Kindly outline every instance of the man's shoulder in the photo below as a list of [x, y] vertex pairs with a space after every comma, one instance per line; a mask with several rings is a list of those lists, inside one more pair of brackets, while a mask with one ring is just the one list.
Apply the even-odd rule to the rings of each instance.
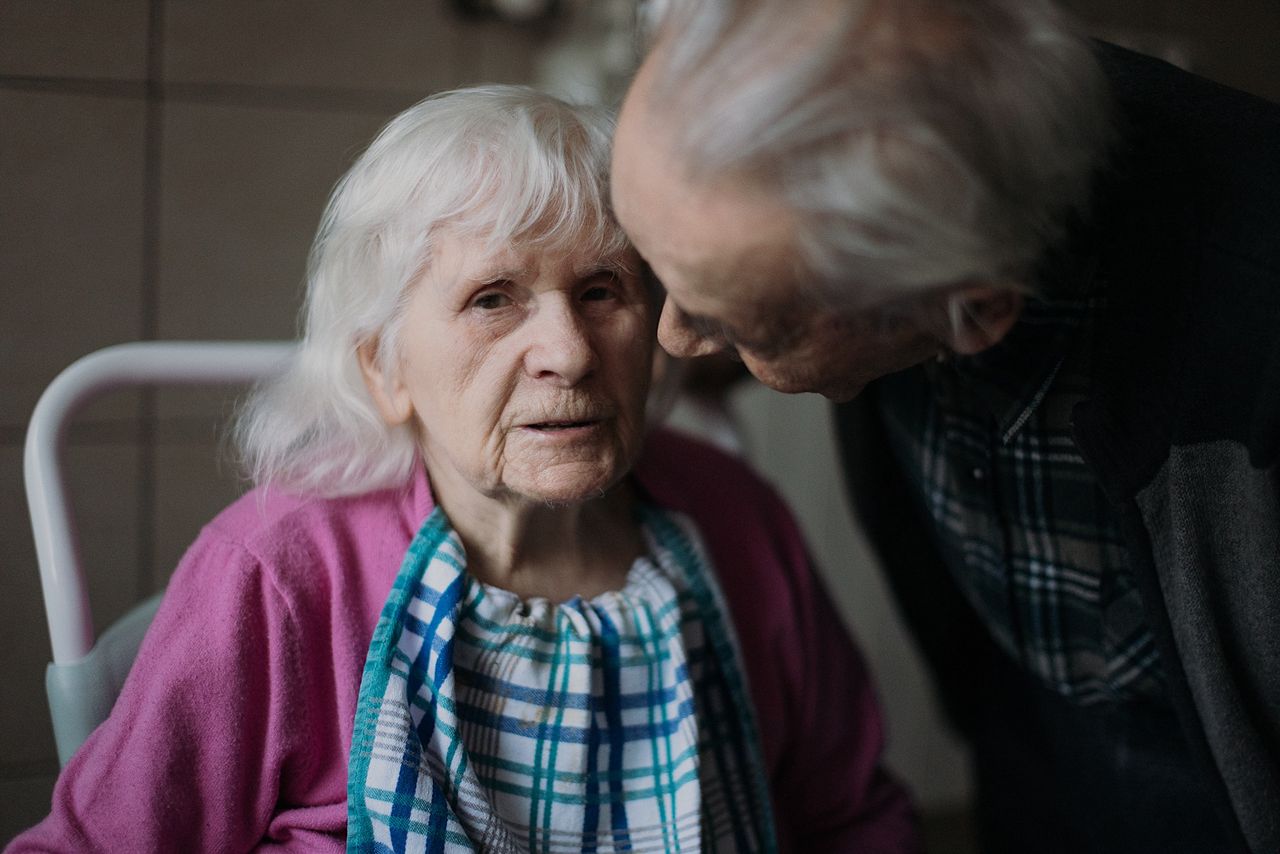
[[1171, 215], [1170, 207], [1186, 211], [1180, 221], [1195, 229], [1194, 239], [1208, 250], [1225, 253], [1228, 265], [1234, 259], [1280, 274], [1280, 105], [1209, 80], [1157, 59], [1110, 45], [1099, 44], [1098, 57], [1111, 85], [1117, 113], [1118, 138], [1115, 161], [1130, 204], [1148, 202], [1153, 216]]
[[1156, 59], [1102, 44], [1097, 51], [1116, 100], [1119, 138], [1110, 170], [1101, 185], [1093, 219], [1099, 236], [1099, 272], [1105, 282], [1108, 306], [1097, 330], [1094, 396], [1112, 421], [1120, 424], [1158, 459], [1168, 445], [1224, 438], [1246, 443], [1250, 434], [1271, 429], [1278, 393], [1267, 380], [1280, 356], [1274, 331], [1280, 327], [1280, 106], [1204, 79]]
[[[1265, 99], [1216, 82], [1160, 59], [1099, 41], [1095, 53], [1111, 87], [1112, 95], [1122, 112], [1135, 121], [1147, 120], [1157, 125], [1167, 123], [1166, 129], [1184, 128], [1179, 136], [1204, 137], [1211, 141], [1224, 139], [1232, 140], [1238, 135], [1250, 139], [1275, 138], [1280, 132], [1280, 106]], [[1275, 156], [1275, 151], [1257, 154]]]

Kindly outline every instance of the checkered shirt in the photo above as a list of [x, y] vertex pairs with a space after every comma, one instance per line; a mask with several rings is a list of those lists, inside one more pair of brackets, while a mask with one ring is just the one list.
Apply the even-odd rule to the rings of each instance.
[[525, 601], [479, 582], [465, 572], [465, 552], [441, 511], [436, 509], [412, 544], [375, 632], [361, 683], [349, 771], [349, 851], [463, 852], [774, 851], [774, 834], [758, 734], [731, 625], [696, 531], [686, 518], [646, 507], [643, 527], [649, 554], [635, 561], [621, 590], [555, 605], [542, 598]]
[[1071, 408], [1087, 395], [1092, 336], [1106, 302], [1103, 294], [1028, 299], [1019, 322], [1000, 345], [976, 356], [931, 363], [884, 383], [881, 412], [894, 452], [924, 502], [947, 565], [1000, 646], [1050, 689], [1081, 705], [1159, 695], [1163, 690], [1163, 674], [1115, 513], [1074, 445], [1070, 428]]

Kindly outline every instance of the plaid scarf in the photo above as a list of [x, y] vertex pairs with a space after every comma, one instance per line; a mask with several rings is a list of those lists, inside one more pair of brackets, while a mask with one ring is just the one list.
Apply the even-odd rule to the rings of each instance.
[[649, 556], [636, 559], [621, 590], [555, 605], [542, 598], [526, 601], [478, 582], [466, 573], [463, 545], [438, 507], [413, 539], [374, 633], [360, 687], [349, 765], [347, 851], [458, 852], [775, 851], [776, 843], [759, 738], [731, 624], [695, 528], [685, 517], [646, 507], [640, 513]]

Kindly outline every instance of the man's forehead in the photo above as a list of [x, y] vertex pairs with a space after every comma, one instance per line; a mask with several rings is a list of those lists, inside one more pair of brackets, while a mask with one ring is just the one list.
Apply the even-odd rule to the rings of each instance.
[[730, 175], [708, 180], [689, 176], [672, 146], [667, 117], [647, 103], [650, 72], [647, 63], [641, 69], [623, 107], [614, 146], [613, 185], [614, 205], [620, 222], [682, 310], [694, 315], [723, 320], [727, 303], [734, 306], [771, 297], [769, 285], [795, 269], [794, 218], [778, 198], [759, 187], [759, 181]]
[[620, 222], [641, 253], [654, 264], [658, 274], [719, 284], [720, 278], [739, 278], [748, 273], [789, 265], [793, 259], [795, 242], [791, 216], [780, 203], [761, 192], [727, 178], [703, 185], [686, 178], [650, 153], [637, 157], [638, 162], [620, 168], [614, 182], [615, 203]]
[[737, 204], [726, 195], [714, 199], [706, 206], [692, 206], [686, 211], [688, 221], [671, 229], [672, 235], [666, 251], [657, 253], [666, 258], [669, 275], [685, 284], [687, 289], [706, 299], [731, 294], [737, 299], [755, 302], [776, 299], [776, 287], [794, 282], [797, 266], [794, 234], [782, 215], [763, 208], [753, 208], [750, 203]]

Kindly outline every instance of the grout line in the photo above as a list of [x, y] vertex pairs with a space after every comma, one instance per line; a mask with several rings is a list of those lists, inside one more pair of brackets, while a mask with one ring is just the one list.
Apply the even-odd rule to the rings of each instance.
[[[155, 425], [154, 442], [157, 446], [202, 446], [223, 444], [230, 419], [229, 413], [214, 415], [156, 415], [152, 419]], [[67, 447], [102, 447], [135, 445], [138, 440], [138, 421], [136, 417], [77, 419], [68, 424], [66, 440]], [[0, 428], [0, 448], [22, 448], [25, 443], [27, 424], [2, 424]]]
[[92, 78], [75, 78], [6, 74], [0, 74], [0, 89], [23, 91], [48, 92], [59, 94], [84, 95], [98, 97], [129, 99], [141, 99], [146, 97], [145, 84], [140, 81], [134, 81]]
[[154, 340], [158, 335], [159, 242], [163, 140], [164, 104], [161, 82], [163, 55], [163, 0], [151, 0], [148, 18], [146, 101], [144, 129], [143, 215], [142, 219], [143, 263], [140, 300], [141, 312], [139, 337], [143, 340]]
[[174, 83], [163, 86], [167, 100], [191, 103], [251, 107], [294, 108], [385, 116], [403, 110], [430, 93], [426, 91], [348, 89], [317, 87], [234, 84]]
[[145, 100], [156, 97], [165, 102], [206, 105], [274, 108], [363, 114], [383, 116], [400, 111], [428, 94], [428, 91], [353, 89], [330, 87], [256, 85], [248, 84], [146, 81], [137, 81], [0, 74], [0, 90], [28, 91], [130, 100]]
[[[147, 33], [143, 208], [143, 268], [140, 286], [140, 340], [154, 340], [158, 335], [160, 239], [164, 101], [162, 83], [164, 53], [164, 0], [150, 0]], [[135, 583], [135, 599], [146, 598], [154, 588], [155, 574], [154, 558], [156, 498], [156, 432], [157, 396], [154, 388], [144, 388], [139, 395], [138, 414], [138, 497], [136, 527], [138, 568]]]

